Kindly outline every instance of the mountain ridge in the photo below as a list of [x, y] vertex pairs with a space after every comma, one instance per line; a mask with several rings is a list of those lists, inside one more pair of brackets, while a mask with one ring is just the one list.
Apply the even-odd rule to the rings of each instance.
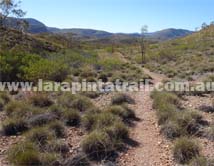
[[[35, 19], [31, 18], [24, 18], [23, 20], [27, 21], [29, 24], [29, 28], [28, 32], [31, 33], [35, 34], [40, 33], [47, 33], [62, 34], [71, 33], [79, 37], [80, 38], [85, 38], [83, 37], [90, 38], [95, 38], [100, 39], [104, 38], [117, 37], [134, 38], [138, 38], [142, 35], [139, 33], [113, 33], [102, 30], [89, 29], [77, 28], [68, 28], [62, 29], [54, 27], [49, 27], [47, 26], [43, 23]], [[160, 40], [169, 40], [177, 38], [184, 37], [193, 33], [193, 31], [182, 29], [181, 29], [170, 28], [166, 29], [154, 32], [148, 33], [145, 34], [145, 37], [149, 39]], [[10, 18], [7, 20], [7, 24], [11, 27], [16, 28], [16, 23], [19, 19], [14, 18]]]

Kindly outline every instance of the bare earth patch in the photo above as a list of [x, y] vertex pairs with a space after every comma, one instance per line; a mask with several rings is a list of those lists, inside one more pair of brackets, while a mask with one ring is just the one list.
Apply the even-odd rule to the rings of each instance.
[[[157, 123], [156, 115], [155, 111], [152, 107], [152, 100], [150, 97], [150, 91], [144, 91], [140, 92], [137, 92], [130, 95], [135, 99], [136, 103], [133, 107], [135, 111], [137, 116], [140, 120], [136, 122], [135, 126], [131, 131], [130, 135], [132, 140], [136, 141], [137, 146], [132, 147], [131, 145], [125, 154], [121, 154], [118, 161], [118, 166], [170, 166], [174, 165], [171, 149], [172, 144], [163, 137], [160, 133], [160, 129]], [[144, 72], [152, 77], [154, 84], [161, 81], [163, 78], [162, 76], [154, 73], [149, 72], [148, 70], [144, 69]]]

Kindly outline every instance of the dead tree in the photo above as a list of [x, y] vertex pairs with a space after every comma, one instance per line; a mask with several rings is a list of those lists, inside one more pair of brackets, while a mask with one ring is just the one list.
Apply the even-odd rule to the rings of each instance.
[[145, 35], [148, 31], [148, 25], [147, 27], [146, 25], [142, 27], [141, 32], [140, 47], [141, 49], [142, 63], [143, 68], [146, 62], [146, 42]]

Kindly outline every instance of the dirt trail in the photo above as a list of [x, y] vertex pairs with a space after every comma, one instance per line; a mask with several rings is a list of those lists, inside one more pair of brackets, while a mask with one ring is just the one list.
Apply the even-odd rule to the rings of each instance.
[[[152, 107], [152, 100], [150, 97], [151, 91], [143, 91], [131, 94], [137, 103], [132, 108], [135, 109], [137, 117], [141, 120], [136, 123], [130, 134], [132, 140], [137, 141], [138, 145], [134, 147], [130, 147], [128, 151], [120, 157], [119, 161], [118, 166], [171, 166], [175, 165], [173, 162], [171, 154], [171, 143], [164, 138], [160, 133], [160, 128], [158, 127], [155, 112]], [[154, 85], [166, 78], [164, 76], [154, 73], [153, 73], [146, 69], [144, 69], [144, 73], [148, 75], [153, 78]]]

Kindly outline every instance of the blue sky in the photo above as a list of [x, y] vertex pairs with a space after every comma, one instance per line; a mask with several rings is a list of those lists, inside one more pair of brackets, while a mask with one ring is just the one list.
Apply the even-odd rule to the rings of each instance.
[[41, 21], [50, 27], [69, 28], [89, 28], [109, 31], [110, 32], [124, 32], [128, 33], [140, 31], [142, 25], [148, 25], [150, 32], [168, 28], [180, 28], [193, 30], [204, 22], [209, 23], [214, 20], [214, 0], [22, 0], [22, 7], [27, 13], [26, 17], [35, 18]]

